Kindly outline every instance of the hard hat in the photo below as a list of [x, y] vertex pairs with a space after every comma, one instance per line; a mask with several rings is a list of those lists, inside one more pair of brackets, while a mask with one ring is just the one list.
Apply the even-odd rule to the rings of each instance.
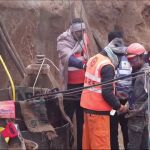
[[145, 49], [141, 44], [137, 43], [133, 43], [130, 45], [129, 46], [127, 49], [127, 52], [128, 56], [126, 57], [130, 58], [134, 57], [138, 55], [144, 54], [144, 53], [146, 50]]

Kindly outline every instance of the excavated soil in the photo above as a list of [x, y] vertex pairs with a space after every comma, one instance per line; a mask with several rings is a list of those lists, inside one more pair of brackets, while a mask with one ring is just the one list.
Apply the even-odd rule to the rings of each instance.
[[[133, 42], [141, 42], [149, 51], [150, 45], [149, 46], [150, 32], [150, 1], [140, 1], [132, 0], [134, 1], [122, 0], [106, 0], [108, 1], [100, 0], [96, 0], [68, 1], [64, 0], [54, 1], [55, 0], [47, 1], [28, 1], [24, 0], [14, 1], [16, 0], [10, 1], [0, 1], [0, 19], [2, 20], [13, 43], [15, 48], [19, 55], [25, 66], [27, 66], [32, 63], [35, 58], [36, 54], [44, 54], [50, 59], [58, 66], [58, 57], [56, 49], [56, 39], [60, 33], [61, 33], [68, 28], [70, 20], [75, 16], [78, 17], [82, 17], [85, 22], [87, 26], [89, 36], [91, 41], [90, 50], [89, 52], [91, 56], [98, 52], [99, 48], [103, 48], [107, 43], [107, 34], [114, 29], [118, 29], [124, 32], [125, 40], [127, 45]], [[16, 84], [21, 84], [22, 78], [16, 68], [10, 56], [6, 52], [5, 48], [5, 44], [1, 42], [0, 46], [1, 48], [1, 53], [5, 61], [8, 66], [12, 76]], [[9, 84], [3, 69], [1, 65], [0, 74], [2, 74], [0, 87], [3, 88]], [[51, 65], [51, 69], [57, 78], [58, 73], [56, 69]], [[97, 40], [95, 43], [95, 39]]]
[[[56, 49], [56, 38], [64, 31], [69, 27], [69, 23], [73, 17], [82, 17], [86, 24], [88, 33], [91, 43], [89, 49], [90, 57], [96, 53], [107, 44], [107, 34], [111, 31], [115, 29], [121, 30], [124, 34], [124, 38], [127, 46], [128, 45], [133, 42], [138, 42], [144, 45], [148, 51], [150, 48], [149, 40], [150, 38], [150, 1], [146, 0], [141, 1], [139, 0], [80, 0], [43, 0], [39, 1], [35, 0], [4, 0], [0, 0], [0, 19], [5, 26], [15, 48], [23, 63], [26, 67], [34, 61], [37, 54], [44, 54], [48, 58], [53, 61], [56, 66], [58, 66], [58, 55]], [[2, 41], [0, 36], [0, 51], [3, 58], [7, 65], [15, 83], [15, 85], [19, 85], [23, 78], [20, 74], [15, 65], [13, 60], [10, 56], [6, 50], [6, 45]], [[5, 88], [10, 85], [3, 68], [0, 64], [0, 71], [1, 77], [0, 84], [0, 88]], [[52, 73], [55, 75], [56, 79], [58, 79], [58, 73], [56, 69], [50, 64]]]

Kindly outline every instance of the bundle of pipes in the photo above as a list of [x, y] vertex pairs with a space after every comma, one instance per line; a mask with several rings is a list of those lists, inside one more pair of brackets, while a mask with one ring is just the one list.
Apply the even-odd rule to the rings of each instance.
[[24, 77], [26, 73], [25, 71], [25, 67], [20, 58], [19, 55], [18, 55], [16, 50], [10, 38], [6, 28], [5, 27], [5, 26], [2, 21], [1, 19], [0, 21], [0, 37], [2, 41], [3, 42], [4, 42], [6, 49], [11, 58], [14, 62], [15, 65], [22, 77]]
[[[49, 97], [53, 97], [57, 96], [61, 93], [65, 95], [67, 95], [81, 91], [84, 89], [85, 89], [97, 86], [101, 86], [105, 84], [108, 84], [116, 82], [120, 80], [126, 79], [129, 78], [135, 78], [139, 76], [144, 75], [150, 72], [149, 67], [148, 70], [146, 70], [130, 74], [131, 75], [128, 75], [118, 78], [105, 82], [98, 84], [96, 84], [89, 86], [78, 88], [68, 89], [70, 90], [59, 91], [59, 89], [54, 89], [56, 90], [49, 92], [51, 93], [41, 94], [40, 96], [40, 94], [36, 96], [36, 95], [29, 99], [27, 100], [33, 100], [31, 99], [37, 98], [42, 96], [42, 97], [44, 96]], [[133, 76], [135, 77], [132, 77]]]

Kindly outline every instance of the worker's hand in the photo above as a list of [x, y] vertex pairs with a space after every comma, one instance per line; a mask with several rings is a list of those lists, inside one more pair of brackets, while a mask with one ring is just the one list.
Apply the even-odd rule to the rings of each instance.
[[128, 110], [127, 106], [123, 105], [121, 105], [120, 109], [119, 107], [119, 112], [122, 113], [126, 113]]
[[141, 110], [139, 109], [132, 109], [134, 110], [129, 110], [127, 114], [126, 113], [125, 118], [128, 118], [133, 117], [140, 113]]
[[129, 97], [127, 95], [123, 94], [119, 93], [121, 92], [116, 91], [116, 96], [120, 99], [125, 100]]

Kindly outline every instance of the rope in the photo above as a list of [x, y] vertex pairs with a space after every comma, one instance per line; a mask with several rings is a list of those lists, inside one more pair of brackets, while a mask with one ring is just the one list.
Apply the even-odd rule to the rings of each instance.
[[41, 65], [37, 75], [35, 81], [33, 85], [33, 97], [35, 93], [34, 92], [35, 86], [37, 82], [39, 76], [43, 65], [45, 60], [45, 58], [44, 58]]
[[33, 97], [35, 93], [35, 86], [37, 82], [39, 76], [43, 65], [45, 61], [46, 60], [50, 62], [56, 69], [60, 74], [59, 68], [58, 70], [57, 66], [53, 63], [54, 62], [47, 58], [44, 58], [40, 67], [37, 75], [33, 85]]
[[45, 59], [45, 60], [49, 61], [56, 69], [60, 74], [60, 70], [58, 68], [50, 59], [46, 58]]

